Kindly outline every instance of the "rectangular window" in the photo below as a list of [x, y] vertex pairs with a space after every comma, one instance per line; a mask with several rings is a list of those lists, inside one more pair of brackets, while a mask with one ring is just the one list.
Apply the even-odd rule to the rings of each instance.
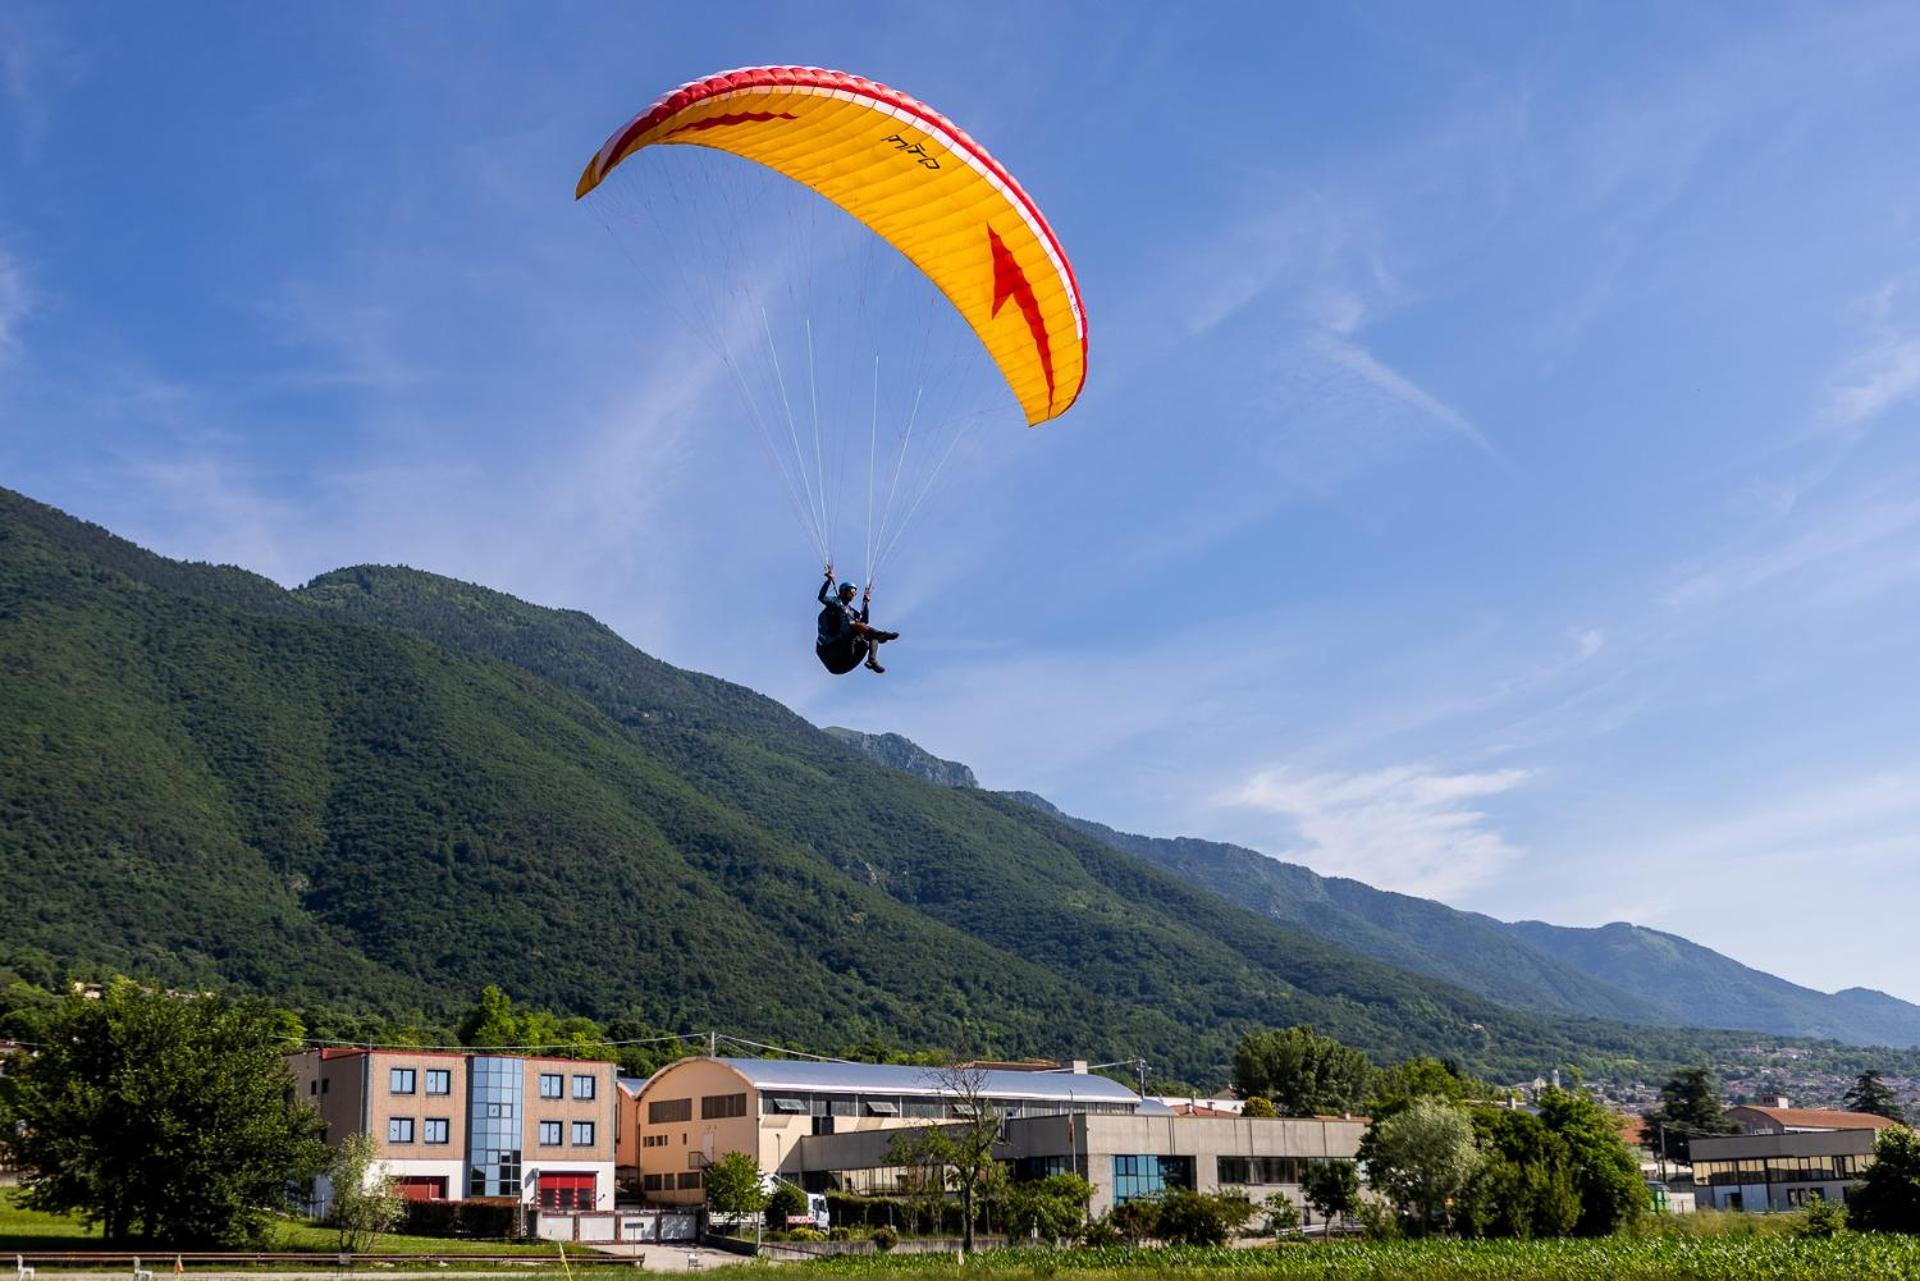
[[596, 1077], [584, 1074], [577, 1074], [572, 1077], [572, 1097], [577, 1100], [593, 1100], [596, 1096]]
[[900, 1111], [900, 1104], [895, 1100], [870, 1098], [865, 1100], [865, 1107], [868, 1114], [876, 1116], [898, 1116]]
[[423, 1141], [427, 1144], [447, 1144], [450, 1140], [450, 1121], [445, 1118], [429, 1118], [424, 1121], [423, 1132]]
[[572, 1125], [571, 1141], [573, 1146], [593, 1146], [595, 1142], [595, 1123], [588, 1121], [574, 1121]]
[[390, 1092], [394, 1094], [410, 1095], [416, 1092], [416, 1071], [412, 1068], [397, 1068], [390, 1068]]
[[663, 1176], [659, 1174], [645, 1174], [643, 1178], [643, 1191], [659, 1191], [663, 1189]]
[[1170, 1187], [1192, 1190], [1193, 1184], [1193, 1157], [1142, 1155], [1113, 1155], [1113, 1196], [1116, 1206], [1134, 1198], [1155, 1195]]
[[389, 1118], [387, 1138], [389, 1143], [412, 1143], [414, 1139], [414, 1120], [410, 1118]]
[[425, 1094], [430, 1095], [451, 1095], [451, 1071], [447, 1069], [428, 1069], [425, 1073]]
[[745, 1093], [702, 1097], [701, 1102], [701, 1116], [703, 1120], [743, 1117], [747, 1114]]
[[539, 1079], [539, 1096], [543, 1099], [560, 1099], [564, 1097], [563, 1090], [564, 1076], [558, 1073], [541, 1073]]
[[538, 1143], [543, 1146], [559, 1146], [562, 1141], [562, 1122], [556, 1121], [539, 1121], [538, 1132]]
[[689, 1122], [692, 1118], [692, 1099], [684, 1099], [657, 1101], [649, 1104], [649, 1123], [656, 1124]]
[[702, 1177], [700, 1172], [684, 1172], [677, 1175], [677, 1189], [682, 1190], [696, 1190], [702, 1186]]
[[1217, 1181], [1222, 1184], [1243, 1185], [1252, 1183], [1250, 1158], [1222, 1156], [1217, 1158]]
[[310, 1095], [317, 1095], [319, 1088], [319, 1081], [316, 1079], [310, 1082]]
[[320, 1082], [320, 1093], [325, 1094], [329, 1092], [330, 1080], [324, 1077]]

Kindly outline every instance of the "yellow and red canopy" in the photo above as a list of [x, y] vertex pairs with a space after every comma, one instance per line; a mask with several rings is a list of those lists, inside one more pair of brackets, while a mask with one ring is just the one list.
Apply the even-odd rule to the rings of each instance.
[[682, 85], [612, 135], [582, 173], [575, 196], [584, 198], [622, 161], [648, 145], [695, 145], [732, 153], [777, 171], [835, 203], [903, 253], [942, 291], [978, 335], [1013, 390], [1030, 425], [1053, 419], [1072, 405], [1085, 383], [1087, 347], [1085, 318], [1074, 273], [1050, 226], [1026, 192], [986, 150], [932, 108], [883, 84], [841, 72], [805, 67], [756, 67], [722, 73]]

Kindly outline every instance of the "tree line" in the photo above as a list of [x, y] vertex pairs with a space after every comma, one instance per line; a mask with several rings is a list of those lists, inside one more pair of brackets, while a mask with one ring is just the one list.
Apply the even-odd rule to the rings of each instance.
[[[21, 1196], [28, 1208], [79, 1215], [114, 1240], [163, 1242], [175, 1248], [255, 1244], [294, 1186], [328, 1171], [369, 1195], [338, 1210], [343, 1239], [357, 1239], [390, 1223], [394, 1207], [377, 1180], [364, 1177], [373, 1156], [365, 1146], [328, 1148], [318, 1114], [292, 1091], [285, 1056], [310, 1040], [302, 1020], [264, 1001], [156, 990], [122, 979], [19, 1010], [7, 1029], [29, 1049], [0, 1080], [0, 1129], [23, 1172]], [[1446, 1061], [1420, 1057], [1379, 1068], [1357, 1050], [1303, 1026], [1249, 1034], [1236, 1052], [1234, 1084], [1251, 1115], [1365, 1116], [1368, 1125], [1358, 1154], [1367, 1187], [1350, 1160], [1309, 1163], [1300, 1198], [1324, 1220], [1354, 1220], [1373, 1232], [1498, 1237], [1598, 1236], [1626, 1227], [1646, 1211], [1646, 1193], [1619, 1121], [1581, 1088], [1545, 1090], [1528, 1106]], [[1298, 1224], [1298, 1207], [1282, 1196], [1257, 1207], [1245, 1198], [1175, 1189], [1118, 1206], [1101, 1220], [1086, 1220], [1091, 1185], [1076, 1174], [1011, 1184], [999, 1117], [973, 1068], [937, 1068], [963, 1103], [956, 1123], [899, 1131], [890, 1162], [918, 1173], [926, 1197], [956, 1203], [969, 1245], [978, 1212], [990, 1208], [1003, 1229], [1038, 1239], [1223, 1241], [1255, 1222], [1283, 1234]], [[618, 1058], [629, 1049], [676, 1056], [705, 1048], [669, 1041], [645, 1047], [617, 1046], [611, 1029], [516, 1008], [503, 992], [488, 988], [454, 1029], [462, 1043], [479, 1048], [560, 1048], [583, 1058]], [[1874, 1162], [1850, 1199], [1854, 1227], [1920, 1232], [1920, 1140], [1902, 1124], [1881, 1135]], [[1684, 1139], [1724, 1131], [1726, 1110], [1709, 1069], [1677, 1073], [1644, 1121]], [[1863, 1073], [1848, 1096], [1855, 1106], [1898, 1119], [1899, 1105], [1875, 1073]], [[761, 1184], [754, 1177], [712, 1180], [710, 1195]]]

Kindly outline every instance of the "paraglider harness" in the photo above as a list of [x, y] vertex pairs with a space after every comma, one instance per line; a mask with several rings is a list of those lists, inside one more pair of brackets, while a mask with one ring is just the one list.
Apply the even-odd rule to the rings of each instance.
[[869, 629], [870, 596], [857, 612], [834, 591], [833, 573], [830, 566], [816, 598], [824, 605], [818, 617], [816, 654], [828, 671], [834, 675], [847, 674], [868, 659], [877, 642], [893, 639], [898, 634]]

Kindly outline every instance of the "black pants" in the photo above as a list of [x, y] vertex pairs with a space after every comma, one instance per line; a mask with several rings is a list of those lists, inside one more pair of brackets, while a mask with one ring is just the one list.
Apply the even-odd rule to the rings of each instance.
[[869, 649], [868, 640], [857, 634], [849, 634], [836, 641], [827, 643], [816, 643], [816, 655], [831, 674], [847, 674], [866, 659]]

